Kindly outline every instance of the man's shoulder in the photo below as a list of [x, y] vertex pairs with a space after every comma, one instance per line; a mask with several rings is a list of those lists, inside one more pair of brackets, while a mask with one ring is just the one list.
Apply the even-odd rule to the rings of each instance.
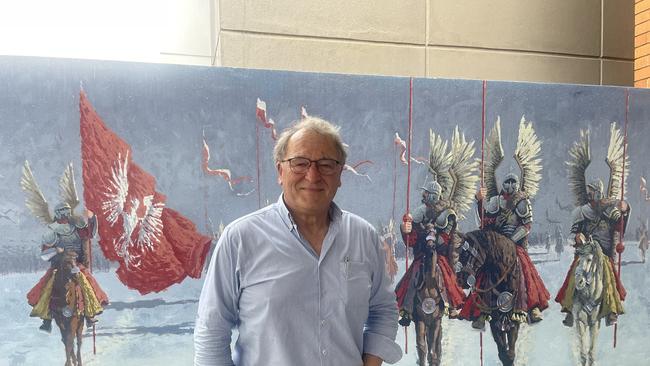
[[373, 225], [368, 222], [367, 220], [356, 214], [346, 210], [341, 210], [341, 214], [342, 222], [348, 224], [352, 228], [363, 229], [370, 230], [374, 232], [376, 231]]
[[260, 222], [268, 222], [269, 217], [277, 217], [277, 208], [274, 206], [277, 204], [272, 204], [247, 214], [236, 219], [226, 226], [226, 228], [235, 229], [247, 228], [251, 225]]

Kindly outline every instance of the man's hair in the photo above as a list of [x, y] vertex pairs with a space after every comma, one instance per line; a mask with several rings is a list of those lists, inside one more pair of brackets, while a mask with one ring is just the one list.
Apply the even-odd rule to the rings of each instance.
[[340, 161], [341, 165], [345, 163], [347, 156], [346, 150], [339, 132], [340, 127], [318, 117], [309, 116], [296, 122], [290, 127], [282, 131], [274, 147], [273, 156], [276, 163], [285, 159], [287, 147], [291, 137], [300, 131], [305, 130], [317, 133], [318, 134], [324, 136], [334, 143], [339, 157], [337, 157]]

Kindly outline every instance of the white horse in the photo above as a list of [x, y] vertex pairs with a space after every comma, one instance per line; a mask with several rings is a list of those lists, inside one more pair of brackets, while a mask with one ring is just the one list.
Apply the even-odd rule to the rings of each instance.
[[580, 365], [585, 366], [591, 366], [595, 364], [595, 346], [599, 332], [600, 324], [600, 319], [599, 314], [601, 305], [604, 286], [604, 255], [598, 243], [589, 241], [576, 249], [577, 261], [574, 274], [575, 284], [574, 300], [572, 310], [575, 321], [575, 326], [577, 331], [580, 356]]

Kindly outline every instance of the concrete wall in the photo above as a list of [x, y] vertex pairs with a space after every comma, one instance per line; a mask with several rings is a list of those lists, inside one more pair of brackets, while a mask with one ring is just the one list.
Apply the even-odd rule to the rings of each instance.
[[226, 66], [272, 69], [414, 76], [628, 85], [632, 85], [634, 4], [631, 0], [537, 0], [531, 1], [503, 0], [484, 2], [466, 0], [456, 1], [410, 0], [343, 1], [237, 0], [220, 0], [218, 6], [220, 15], [215, 21], [219, 36], [219, 56], [216, 63]]
[[365, 74], [575, 83], [588, 84], [634, 85], [634, 0], [497, 0], [487, 1], [465, 0], [356, 0], [303, 1], [285, 0], [188, 0], [184, 2], [168, 1], [170, 29], [174, 35], [165, 38], [161, 61], [251, 68]]

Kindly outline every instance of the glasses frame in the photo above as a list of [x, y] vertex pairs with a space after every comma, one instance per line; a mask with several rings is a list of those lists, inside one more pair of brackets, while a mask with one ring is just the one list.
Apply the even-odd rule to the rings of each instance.
[[[294, 174], [298, 174], [302, 175], [306, 174], [314, 163], [315, 163], [317, 169], [319, 173], [324, 176], [329, 176], [333, 175], [337, 173], [336, 169], [330, 173], [323, 173], [321, 170], [321, 165], [319, 165], [319, 162], [324, 161], [332, 161], [336, 163], [336, 166], [341, 166], [342, 164], [341, 162], [335, 159], [329, 158], [324, 158], [313, 160], [303, 157], [298, 156], [290, 158], [279, 161], [282, 163], [288, 162], [290, 169]], [[301, 159], [309, 162], [309, 164], [304, 172], [295, 171], [297, 168], [291, 162], [297, 159]]]

